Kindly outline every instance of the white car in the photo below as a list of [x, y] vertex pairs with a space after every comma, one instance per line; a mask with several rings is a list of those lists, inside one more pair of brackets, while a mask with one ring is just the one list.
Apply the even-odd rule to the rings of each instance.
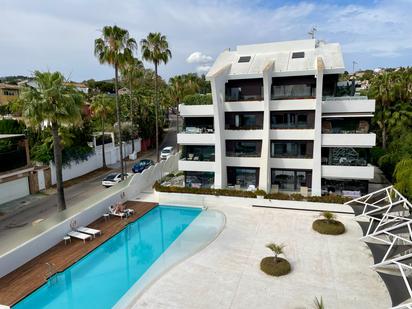
[[[102, 180], [102, 185], [106, 187], [110, 187], [120, 182], [121, 182], [121, 173], [112, 173], [108, 175]], [[124, 178], [127, 178], [128, 176], [128, 174], [124, 174]]]
[[172, 146], [168, 146], [168, 147], [163, 148], [160, 154], [160, 158], [161, 160], [165, 160], [171, 156], [172, 156], [173, 152], [173, 148]]

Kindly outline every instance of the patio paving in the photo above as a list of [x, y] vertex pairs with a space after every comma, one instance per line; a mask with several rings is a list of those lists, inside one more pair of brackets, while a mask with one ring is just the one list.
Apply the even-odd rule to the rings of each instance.
[[[359, 240], [361, 230], [358, 224], [352, 220], [352, 215], [341, 214], [337, 216], [345, 225], [348, 232], [339, 236], [330, 236], [320, 235], [311, 229], [311, 224], [317, 216], [317, 212], [278, 209], [256, 208], [242, 206], [222, 205], [214, 208], [224, 212], [227, 218], [227, 224], [221, 235], [205, 249], [173, 268], [150, 287], [146, 291], [136, 302], [132, 308], [285, 308], [313, 308], [314, 297], [323, 298], [326, 308], [391, 308], [390, 297], [378, 274], [369, 267], [373, 262], [371, 254], [366, 245]], [[285, 253], [292, 266], [292, 272], [287, 276], [275, 278], [266, 275], [259, 270], [260, 259], [272, 253], [264, 245], [270, 242], [286, 244]]]

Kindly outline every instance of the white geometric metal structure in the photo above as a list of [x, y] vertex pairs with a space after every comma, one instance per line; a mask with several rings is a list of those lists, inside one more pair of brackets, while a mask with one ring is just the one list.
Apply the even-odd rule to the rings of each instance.
[[412, 308], [412, 208], [412, 204], [392, 186], [390, 186], [345, 203], [352, 207], [356, 215], [355, 220], [363, 220], [358, 222], [362, 228], [364, 236], [359, 239], [366, 241], [373, 254], [375, 263], [372, 267], [377, 271], [384, 281], [392, 298], [393, 308]]

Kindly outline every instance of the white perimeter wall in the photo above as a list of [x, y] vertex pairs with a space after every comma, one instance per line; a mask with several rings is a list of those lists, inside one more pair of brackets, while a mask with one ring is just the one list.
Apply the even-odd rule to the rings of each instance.
[[[75, 162], [71, 162], [71, 165], [63, 168], [63, 181], [69, 180], [83, 175], [91, 172], [97, 169], [102, 167], [102, 146], [95, 147], [95, 153], [90, 156], [86, 161]], [[120, 160], [120, 154], [119, 147], [114, 147], [113, 144], [105, 144], [106, 164], [109, 165], [114, 164]], [[125, 158], [132, 153], [132, 147], [131, 143], [123, 143], [123, 153]], [[50, 163], [51, 173], [51, 178], [52, 184], [56, 184], [56, 175], [54, 163]], [[136, 139], [138, 140], [134, 140], [135, 146], [135, 152], [141, 152], [141, 139]]]
[[121, 194], [125, 192], [125, 200], [132, 199], [139, 195], [141, 191], [153, 185], [155, 181], [168, 173], [177, 170], [178, 154], [177, 154], [151, 167], [140, 174], [135, 174], [125, 181], [114, 186], [108, 189], [103, 193], [96, 194], [78, 204], [63, 211], [34, 226], [30, 226], [23, 230], [18, 234], [14, 235], [11, 241], [1, 246], [4, 251], [4, 245], [11, 248], [0, 256], [0, 278], [19, 267], [63, 240], [63, 237], [71, 230], [70, 223], [72, 220], [76, 220], [78, 225], [87, 225], [99, 218], [107, 211], [109, 206], [121, 200]]
[[0, 204], [6, 203], [15, 199], [17, 199], [25, 196], [30, 194], [29, 189], [28, 177], [24, 177], [11, 181], [9, 181], [4, 183], [0, 183]]

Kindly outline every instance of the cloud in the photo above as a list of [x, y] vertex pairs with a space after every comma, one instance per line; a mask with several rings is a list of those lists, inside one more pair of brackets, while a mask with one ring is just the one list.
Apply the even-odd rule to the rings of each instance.
[[197, 72], [200, 73], [206, 73], [210, 70], [211, 66], [212, 65], [200, 65], [202, 66], [197, 66], [196, 69]]
[[[412, 12], [411, 0], [394, 0], [390, 1], [372, 0], [366, 2], [354, 1], [350, 4], [346, 1], [316, 1], [312, 0], [296, 1], [231, 0], [159, 0], [155, 1], [133, 0], [118, 1], [115, 11], [111, 0], [43, 0], [40, 5], [37, 1], [17, 0], [3, 0], [0, 12], [0, 46], [8, 48], [0, 48], [0, 75], [28, 74], [35, 69], [59, 70], [79, 81], [90, 78], [104, 79], [113, 77], [113, 69], [108, 66], [100, 65], [93, 54], [93, 44], [103, 26], [116, 24], [129, 30], [131, 36], [139, 41], [150, 32], [158, 31], [167, 36], [173, 57], [167, 64], [159, 66], [159, 72], [164, 78], [197, 70], [204, 71], [224, 49], [238, 45], [308, 38], [307, 33], [313, 25], [318, 29], [317, 38], [341, 44], [347, 66], [355, 59], [362, 68], [411, 65], [412, 43], [412, 33], [410, 23]], [[141, 58], [141, 53], [137, 52], [137, 57]], [[149, 63], [145, 63], [149, 67], [154, 67]]]
[[187, 63], [210, 63], [213, 59], [212, 57], [204, 54], [198, 51], [196, 51], [189, 55], [189, 56], [186, 60]]

